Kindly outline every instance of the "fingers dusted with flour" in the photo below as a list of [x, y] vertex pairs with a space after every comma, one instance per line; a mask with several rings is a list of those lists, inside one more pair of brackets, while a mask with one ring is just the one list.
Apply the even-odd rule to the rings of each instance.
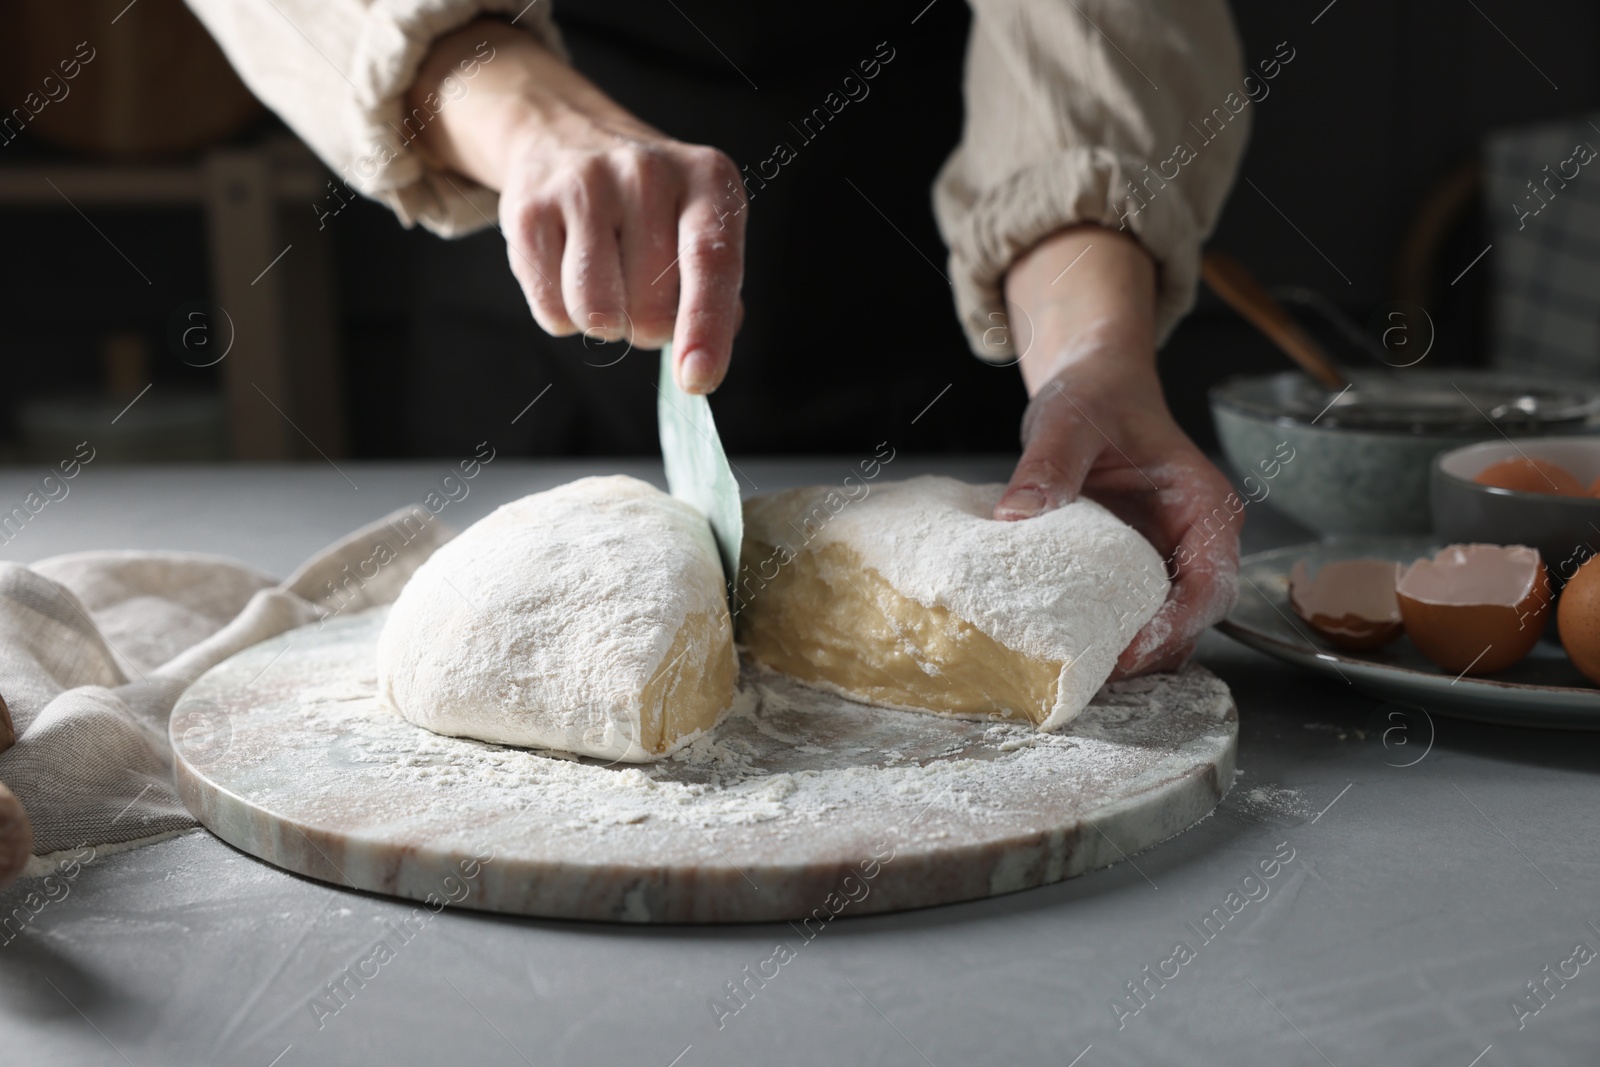
[[452, 100], [418, 138], [429, 161], [500, 192], [499, 214], [511, 268], [539, 325], [554, 336], [575, 334], [654, 347], [673, 340], [679, 384], [689, 392], [710, 393], [725, 377], [742, 310], [740, 302], [746, 218], [741, 176], [732, 161], [717, 149], [676, 141], [633, 116], [532, 36], [497, 20], [482, 20], [437, 41], [409, 96], [420, 100], [434, 92], [464, 56], [490, 43], [496, 59], [482, 65], [469, 93]]
[[1120, 388], [1109, 388], [1092, 362], [1065, 371], [1037, 393], [1024, 420], [1025, 450], [995, 518], [1027, 518], [1007, 512], [1018, 497], [1031, 504], [1042, 499], [1041, 513], [1083, 495], [1100, 503], [1141, 533], [1163, 558], [1163, 572], [1172, 585], [1161, 609], [1132, 640], [1118, 661], [1116, 677], [1178, 667], [1186, 660], [1200, 634], [1230, 611], [1236, 593], [1238, 545], [1245, 504], [1224, 476], [1194, 446], [1171, 419], [1156, 386], [1123, 381]]
[[995, 518], [1010, 521], [1030, 518], [1069, 502], [1078, 496], [1084, 480], [1104, 447], [1103, 436], [1086, 412], [1081, 411], [1059, 383], [1052, 383], [1029, 404], [1022, 428], [1024, 452], [995, 511]]
[[1147, 470], [1157, 489], [1121, 499], [1108, 495], [1105, 504], [1145, 535], [1163, 557], [1166, 574], [1172, 581], [1165, 603], [1121, 654], [1113, 678], [1178, 668], [1189, 658], [1204, 631], [1227, 615], [1237, 599], [1239, 543], [1246, 505], [1227, 480], [1185, 437], [1164, 447], [1165, 460], [1151, 465]]

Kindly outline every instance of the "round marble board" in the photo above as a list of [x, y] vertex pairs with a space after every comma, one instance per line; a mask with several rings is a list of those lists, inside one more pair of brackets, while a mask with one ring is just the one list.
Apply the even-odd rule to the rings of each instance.
[[747, 667], [737, 708], [716, 730], [655, 765], [617, 764], [439, 736], [412, 725], [377, 701], [373, 652], [387, 609], [381, 608], [295, 630], [245, 650], [206, 673], [182, 698], [171, 719], [179, 788], [191, 812], [226, 842], [285, 869], [335, 884], [447, 906], [550, 917], [631, 922], [745, 922], [883, 912], [991, 896], [1048, 884], [1124, 859], [1187, 828], [1212, 810], [1233, 781], [1238, 717], [1227, 686], [1201, 667], [1112, 684], [1061, 734], [1040, 734], [1029, 725], [955, 719], [865, 706]]

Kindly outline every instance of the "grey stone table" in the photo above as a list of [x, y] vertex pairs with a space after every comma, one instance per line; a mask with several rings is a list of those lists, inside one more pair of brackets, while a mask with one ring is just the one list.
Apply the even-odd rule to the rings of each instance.
[[[1128, 861], [1055, 886], [979, 902], [820, 924], [637, 928], [430, 910], [300, 879], [232, 850], [203, 831], [92, 860], [0, 955], [0, 1064], [539, 1064], [904, 1064], [1127, 1065], [1592, 1064], [1600, 1060], [1600, 958], [1582, 963], [1600, 943], [1600, 735], [1521, 731], [1399, 711], [1209, 635], [1199, 659], [1232, 685], [1241, 715], [1238, 782], [1216, 812], [1191, 830]], [[225, 553], [281, 575], [331, 538], [434, 489], [451, 468], [445, 461], [401, 466], [128, 470], [92, 466], [0, 552], [20, 561], [92, 547], [176, 548]], [[496, 460], [442, 516], [463, 526], [505, 499], [590, 473], [619, 469], [659, 479], [645, 464], [523, 464]], [[762, 489], [842, 478], [849, 459], [739, 464]], [[897, 476], [932, 470], [974, 479], [1003, 477], [1003, 460], [921, 463], [903, 455], [890, 468]], [[1263, 505], [1248, 508], [1247, 549], [1304, 537]], [[0, 502], [20, 499], [39, 472], [0, 472]], [[16, 889], [0, 894], [0, 916], [18, 903]]]

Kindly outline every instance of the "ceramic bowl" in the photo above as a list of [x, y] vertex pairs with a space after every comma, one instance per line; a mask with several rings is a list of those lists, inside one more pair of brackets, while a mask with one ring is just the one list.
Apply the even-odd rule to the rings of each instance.
[[[1429, 476], [1436, 455], [1486, 439], [1583, 432], [1600, 416], [1600, 389], [1478, 371], [1414, 371], [1355, 375], [1356, 390], [1337, 398], [1296, 371], [1226, 380], [1210, 391], [1212, 413], [1224, 454], [1243, 480], [1243, 489], [1252, 501], [1262, 500], [1321, 535], [1424, 535], [1433, 531]], [[1399, 387], [1414, 401], [1404, 406], [1350, 403], [1352, 396], [1392, 393]]]
[[1555, 581], [1568, 579], [1577, 566], [1600, 549], [1600, 499], [1518, 491], [1481, 485], [1472, 478], [1494, 463], [1523, 456], [1555, 462], [1588, 486], [1600, 475], [1600, 436], [1558, 436], [1489, 441], [1445, 452], [1436, 458], [1431, 473], [1431, 499], [1436, 537], [1446, 542], [1459, 543], [1526, 544], [1538, 549]]

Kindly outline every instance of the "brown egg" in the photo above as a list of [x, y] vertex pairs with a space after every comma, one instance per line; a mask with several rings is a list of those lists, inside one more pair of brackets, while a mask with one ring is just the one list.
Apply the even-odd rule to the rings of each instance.
[[1550, 609], [1551, 591], [1547, 572], [1536, 549], [1524, 546], [1469, 544], [1447, 546], [1430, 559], [1417, 559], [1398, 577], [1396, 593], [1407, 636], [1423, 655], [1449, 673], [1481, 675], [1503, 670], [1522, 660], [1539, 640]]
[[1546, 459], [1520, 456], [1498, 462], [1483, 469], [1474, 478], [1475, 482], [1493, 487], [1525, 492], [1564, 495], [1584, 496], [1590, 493], [1577, 478], [1564, 468]]
[[1561, 642], [1573, 664], [1590, 680], [1600, 684], [1600, 568], [1599, 557], [1592, 557], [1580, 566], [1564, 587], [1557, 611], [1557, 623]]
[[1363, 558], [1324, 562], [1312, 576], [1304, 560], [1297, 562], [1292, 569], [1289, 592], [1290, 603], [1295, 613], [1320, 635], [1337, 647], [1353, 650], [1375, 650], [1399, 637], [1404, 630], [1394, 589], [1400, 567], [1392, 560]]
[[1597, 477], [1594, 482], [1591, 483], [1588, 490], [1588, 495], [1592, 497], [1600, 497], [1600, 477]]

